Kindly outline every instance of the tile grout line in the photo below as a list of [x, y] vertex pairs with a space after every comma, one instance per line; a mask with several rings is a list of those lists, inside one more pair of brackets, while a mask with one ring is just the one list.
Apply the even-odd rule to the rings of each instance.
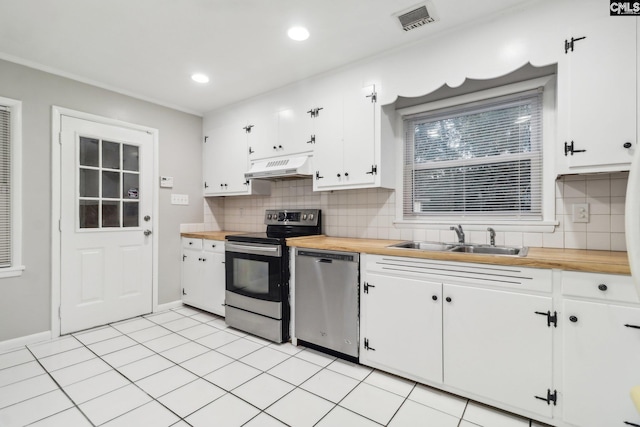
[[[58, 388], [69, 400], [72, 404], [87, 420], [91, 425], [95, 427], [95, 425], [76, 403], [67, 393], [60, 385], [58, 382], [44, 366], [40, 362], [40, 361], [26, 345], [25, 347], [30, 353], [34, 358], [37, 363], [39, 364], [49, 377], [55, 384]], [[69, 409], [67, 408], [62, 411], [57, 412], [39, 420], [34, 421], [32, 424], [34, 423], [50, 417], [58, 414]]]

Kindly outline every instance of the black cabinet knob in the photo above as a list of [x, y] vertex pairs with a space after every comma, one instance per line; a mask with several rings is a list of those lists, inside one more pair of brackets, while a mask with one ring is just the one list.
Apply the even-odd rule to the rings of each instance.
[[623, 145], [623, 147], [628, 149], [632, 147], [632, 143], [630, 142], [625, 142]]
[[433, 295], [432, 298], [433, 301], [437, 301], [438, 299], [439, 298], [435, 295]]
[[452, 298], [450, 297], [446, 297], [446, 301], [449, 302], [453, 301], [452, 300]]
[[341, 176], [341, 174], [337, 174], [337, 177], [340, 178]]
[[598, 284], [598, 289], [602, 291], [606, 291], [608, 288], [606, 284], [600, 284], [599, 286]]
[[569, 317], [569, 320], [574, 323], [575, 323], [579, 320], [578, 319], [577, 317], [572, 315], [572, 316]]
[[277, 148], [274, 144], [273, 149], [276, 150], [277, 150]]
[[345, 177], [348, 177], [349, 174], [347, 173], [349, 172], [345, 172], [344, 176], [345, 174]]

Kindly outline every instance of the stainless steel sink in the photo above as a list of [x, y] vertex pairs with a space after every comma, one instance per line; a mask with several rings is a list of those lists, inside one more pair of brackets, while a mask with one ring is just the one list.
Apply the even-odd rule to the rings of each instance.
[[423, 242], [407, 241], [392, 245], [388, 246], [390, 247], [403, 248], [423, 250], [428, 251], [447, 251], [453, 249], [458, 245], [445, 243], [435, 242]]
[[502, 255], [503, 256], [519, 256], [523, 257], [527, 255], [528, 249], [527, 247], [510, 247], [498, 246], [476, 245], [462, 245], [451, 249], [450, 251], [453, 252], [474, 253], [479, 254]]
[[388, 247], [409, 249], [427, 251], [468, 253], [503, 256], [514, 256], [523, 257], [527, 255], [528, 247], [515, 247], [497, 246], [485, 245], [463, 244], [434, 242], [406, 241], [397, 244], [389, 245]]

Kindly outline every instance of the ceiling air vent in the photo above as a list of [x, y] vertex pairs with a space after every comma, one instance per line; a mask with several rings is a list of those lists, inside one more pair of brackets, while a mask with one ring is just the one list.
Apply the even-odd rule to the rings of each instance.
[[408, 31], [436, 21], [436, 17], [428, 12], [426, 3], [421, 5], [415, 6], [408, 10], [394, 14], [398, 19], [404, 31]]

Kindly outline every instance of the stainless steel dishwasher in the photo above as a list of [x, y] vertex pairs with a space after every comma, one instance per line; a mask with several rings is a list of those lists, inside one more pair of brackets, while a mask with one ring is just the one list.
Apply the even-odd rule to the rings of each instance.
[[295, 335], [302, 345], [318, 348], [348, 359], [357, 360], [359, 349], [359, 253], [299, 249], [295, 251]]

